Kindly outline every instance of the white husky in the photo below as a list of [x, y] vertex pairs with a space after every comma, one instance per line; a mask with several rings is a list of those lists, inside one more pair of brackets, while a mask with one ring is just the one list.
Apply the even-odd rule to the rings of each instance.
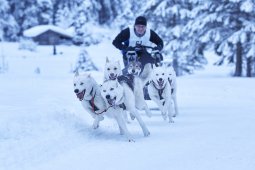
[[102, 114], [97, 114], [96, 111], [99, 113], [103, 113], [106, 109], [107, 108], [105, 103], [103, 99], [100, 94], [100, 88], [99, 86], [96, 82], [91, 76], [87, 74], [81, 74], [80, 76], [78, 72], [76, 72], [73, 82], [74, 87], [74, 91], [77, 97], [81, 102], [81, 103], [84, 108], [94, 119], [93, 126], [95, 129], [99, 127], [99, 122], [104, 119]]
[[86, 111], [90, 113], [94, 120], [93, 126], [95, 129], [99, 127], [99, 122], [104, 119], [103, 116], [104, 115], [114, 118], [115, 118], [118, 124], [120, 131], [120, 133], [125, 135], [129, 141], [133, 141], [126, 127], [126, 125], [122, 114], [121, 114], [116, 110], [106, 105], [108, 105], [105, 101], [101, 95], [100, 88], [100, 87], [96, 82], [90, 75], [86, 74], [79, 75], [77, 72], [74, 78], [74, 91], [77, 96], [77, 98], [81, 101], [82, 105]]
[[120, 64], [119, 60], [117, 61], [110, 61], [107, 56], [104, 70], [104, 80], [116, 80], [118, 76], [122, 75], [121, 65]]
[[135, 107], [135, 99], [134, 95], [132, 91], [127, 84], [124, 84], [120, 85], [117, 80], [108, 80], [103, 83], [101, 89], [101, 94], [102, 96], [105, 100], [108, 105], [119, 110], [120, 110], [120, 108], [128, 110], [137, 120], [141, 127], [143, 131], [144, 136], [149, 136], [150, 134], [145, 124], [137, 111]]
[[[136, 67], [135, 66], [129, 65], [128, 70], [129, 71], [133, 73], [128, 76], [126, 76], [122, 75], [122, 72], [121, 67], [119, 61], [110, 61], [107, 57], [106, 60], [104, 74], [104, 80], [114, 80], [118, 79], [119, 83], [120, 81], [122, 86], [124, 84], [129, 85], [129, 87], [133, 89], [133, 93], [132, 91], [130, 92], [134, 94], [135, 98], [135, 107], [140, 110], [145, 110], [147, 116], [150, 117], [151, 117], [151, 113], [144, 99], [143, 88], [145, 84], [149, 79], [150, 68], [149, 64], [144, 68], [143, 75], [138, 77], [136, 73], [140, 74], [141, 71], [142, 70], [137, 68], [132, 71], [132, 67]], [[135, 119], [134, 118], [131, 113], [131, 119]]]
[[174, 122], [172, 118], [173, 116], [173, 112], [171, 92], [171, 88], [170, 84], [168, 80], [168, 74], [165, 67], [154, 67], [152, 72], [150, 84], [148, 86], [148, 92], [151, 99], [152, 100], [157, 104], [161, 112], [163, 119], [165, 120], [167, 119], [167, 115], [168, 113], [169, 123], [173, 123]]

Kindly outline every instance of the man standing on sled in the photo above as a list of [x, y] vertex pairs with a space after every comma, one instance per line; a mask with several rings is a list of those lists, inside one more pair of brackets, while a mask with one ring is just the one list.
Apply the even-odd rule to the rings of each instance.
[[147, 21], [145, 17], [141, 16], [140, 16], [136, 18], [135, 23], [133, 28], [129, 28], [129, 27], [121, 31], [116, 37], [113, 41], [112, 44], [117, 48], [123, 52], [123, 58], [124, 66], [126, 67], [128, 63], [130, 58], [129, 57], [131, 56], [125, 55], [135, 51], [138, 57], [137, 60], [141, 62], [143, 66], [148, 63], [155, 63], [160, 61], [158, 60], [162, 60], [162, 56], [159, 58], [152, 57], [146, 50], [146, 46], [149, 47], [154, 46], [151, 50], [155, 52], [157, 51], [158, 52], [162, 50], [164, 45], [162, 39], [152, 30], [147, 28]]

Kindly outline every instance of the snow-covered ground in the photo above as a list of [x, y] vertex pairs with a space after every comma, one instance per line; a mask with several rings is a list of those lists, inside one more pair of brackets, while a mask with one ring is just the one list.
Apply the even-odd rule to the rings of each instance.
[[[212, 53], [206, 53], [210, 63], [205, 70], [197, 71], [194, 75], [178, 77], [178, 98], [180, 115], [176, 118], [174, 124], [170, 124], [163, 120], [158, 111], [153, 110], [153, 116], [149, 118], [145, 116], [144, 112], [140, 112], [151, 133], [150, 137], [144, 137], [137, 121], [131, 121], [128, 127], [136, 142], [132, 143], [127, 142], [125, 138], [119, 134], [117, 124], [111, 119], [106, 118], [101, 124], [99, 129], [95, 130], [92, 127], [92, 119], [83, 109], [73, 92], [73, 75], [70, 71], [74, 65], [80, 49], [73, 46], [61, 46], [57, 47], [59, 55], [52, 57], [52, 47], [44, 46], [39, 46], [36, 52], [18, 50], [18, 44], [4, 43], [2, 50], [9, 67], [8, 73], [0, 74], [0, 170], [7, 170], [98, 170], [102, 169], [107, 170], [152, 170], [156, 169], [167, 170], [255, 170], [255, 164], [255, 107], [254, 103], [255, 99], [255, 78], [234, 78], [229, 76], [230, 68], [226, 67], [217, 67], [210, 65], [216, 59]], [[102, 72], [106, 56], [116, 59], [120, 56], [118, 50], [114, 49], [110, 42], [105, 42], [97, 46], [88, 47], [88, 52], [101, 70], [97, 72], [91, 72], [98, 82], [102, 82], [103, 72]], [[155, 104], [149, 101], [150, 107], [155, 107]], [[40, 68], [40, 75], [34, 72]]]

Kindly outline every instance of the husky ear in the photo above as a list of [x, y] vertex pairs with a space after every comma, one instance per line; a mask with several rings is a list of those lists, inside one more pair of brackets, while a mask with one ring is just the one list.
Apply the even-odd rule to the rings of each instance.
[[106, 55], [106, 63], [109, 63], [110, 62], [108, 57]]

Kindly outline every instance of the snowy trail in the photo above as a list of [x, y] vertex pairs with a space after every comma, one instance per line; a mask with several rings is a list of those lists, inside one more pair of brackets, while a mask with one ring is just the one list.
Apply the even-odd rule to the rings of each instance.
[[[243, 94], [241, 88], [246, 85], [248, 81], [244, 79], [223, 79], [219, 78], [211, 79], [195, 77], [183, 77], [178, 79], [179, 90], [178, 97], [180, 109], [180, 116], [176, 118], [174, 125], [163, 121], [158, 111], [153, 111], [153, 118], [148, 118], [142, 113], [143, 118], [151, 132], [151, 137], [144, 138], [137, 122], [133, 122], [127, 126], [137, 142], [133, 143], [126, 142], [124, 137], [119, 135], [116, 123], [111, 119], [106, 119], [97, 131], [91, 128], [91, 118], [85, 113], [73, 94], [71, 86], [68, 79], [60, 79], [53, 83], [47, 80], [37, 81], [45, 87], [36, 93], [36, 99], [20, 91], [7, 92], [12, 96], [21, 96], [20, 102], [10, 108], [4, 108], [9, 112], [1, 115], [1, 166], [5, 169], [16, 169], [20, 167], [28, 169], [74, 169], [118, 169], [114, 163], [117, 159], [118, 165], [123, 165], [122, 169], [140, 169], [160, 166], [166, 168], [171, 167], [181, 169], [214, 169], [221, 169], [223, 164], [225, 169], [238, 169], [242, 168], [249, 169], [254, 166], [254, 162], [248, 162], [255, 154], [251, 149], [254, 137], [252, 129], [254, 129], [254, 95]], [[29, 90], [37, 88], [37, 84], [31, 85]], [[250, 84], [255, 84], [254, 80], [250, 78]], [[29, 81], [23, 85], [29, 87]], [[237, 97], [233, 100], [233, 92]], [[58, 82], [64, 86], [59, 87]], [[240, 98], [245, 100], [240, 103]], [[203, 162], [202, 166], [198, 162]], [[243, 158], [244, 153], [246, 158]]]
[[[178, 99], [180, 115], [175, 120], [174, 125], [163, 121], [158, 111], [153, 111], [153, 118], [147, 118], [143, 112], [142, 117], [151, 133], [150, 137], [144, 137], [137, 121], [132, 121], [128, 128], [136, 141], [132, 143], [127, 142], [123, 136], [119, 135], [117, 124], [111, 119], [106, 118], [101, 124], [99, 129], [95, 130], [91, 128], [92, 120], [89, 115], [85, 112], [73, 93], [72, 80], [72, 74], [68, 73], [69, 64], [74, 60], [64, 56], [58, 57], [33, 58], [28, 55], [26, 59], [19, 60], [9, 58], [9, 65], [18, 69], [12, 69], [7, 73], [0, 76], [0, 169], [7, 170], [15, 170], [19, 169], [30, 170], [60, 170], [82, 170], [86, 169], [93, 170], [103, 169], [108, 170], [130, 170], [147, 169], [152, 170], [156, 168], [163, 170], [175, 169], [182, 170], [206, 170], [225, 169], [238, 170], [242, 169], [251, 170], [255, 168], [254, 158], [255, 154], [254, 148], [255, 110], [254, 102], [255, 98], [255, 93], [253, 89], [255, 85], [255, 79], [239, 78], [233, 78], [221, 75], [217, 67], [208, 68], [191, 76], [178, 77]], [[42, 74], [37, 76], [31, 70], [41, 62]], [[93, 72], [91, 73], [100, 83], [102, 79], [102, 72]]]

